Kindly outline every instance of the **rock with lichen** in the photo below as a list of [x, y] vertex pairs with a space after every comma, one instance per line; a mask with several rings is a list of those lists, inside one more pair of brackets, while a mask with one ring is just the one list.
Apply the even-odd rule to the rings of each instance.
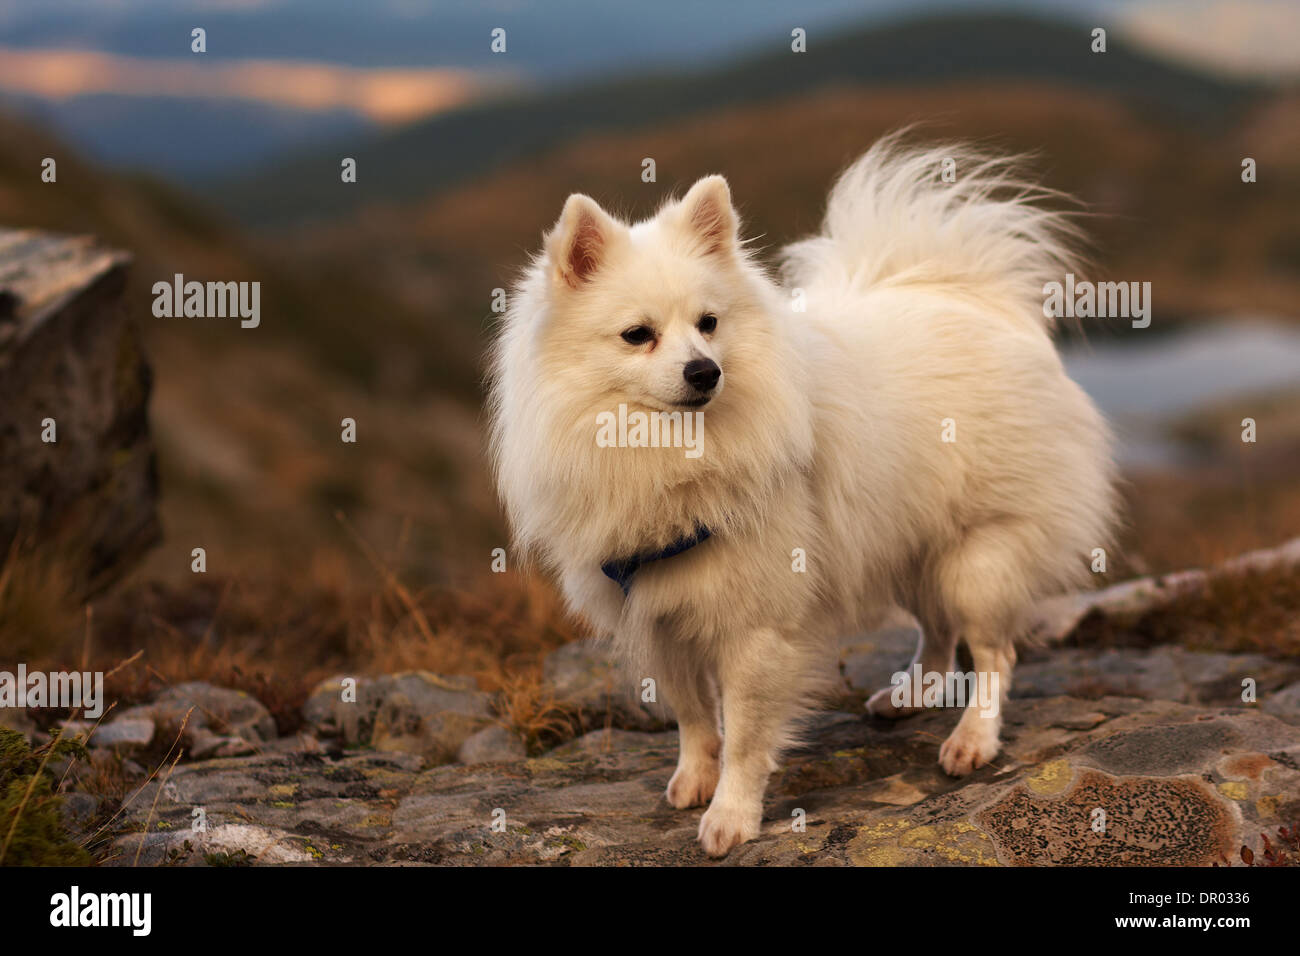
[[[1120, 696], [1081, 697], [1058, 695], [1015, 699], [1005, 709], [1004, 749], [991, 765], [957, 781], [942, 773], [936, 751], [959, 715], [938, 707], [906, 721], [884, 721], [845, 711], [824, 713], [802, 748], [786, 757], [767, 789], [762, 834], [717, 863], [704, 856], [695, 839], [701, 809], [676, 811], [662, 797], [678, 755], [676, 733], [597, 729], [532, 759], [434, 765], [417, 755], [373, 750], [269, 754], [180, 765], [154, 802], [155, 781], [122, 819], [116, 845], [128, 861], [143, 842], [141, 862], [205, 865], [207, 852], [245, 850], [253, 863], [433, 863], [449, 865], [910, 865], [937, 866], [1055, 865], [1207, 865], [1237, 859], [1241, 845], [1262, 852], [1262, 837], [1300, 820], [1300, 728], [1270, 716], [1255, 705], [1214, 706]], [[194, 807], [203, 807], [211, 836], [189, 832]], [[144, 833], [149, 806], [154, 820]]]
[[492, 723], [491, 697], [479, 690], [473, 677], [449, 677], [422, 670], [375, 677], [335, 677], [319, 683], [303, 707], [303, 718], [322, 735], [336, 737], [346, 746], [364, 745], [380, 750], [421, 754], [436, 762], [453, 761], [464, 742]]

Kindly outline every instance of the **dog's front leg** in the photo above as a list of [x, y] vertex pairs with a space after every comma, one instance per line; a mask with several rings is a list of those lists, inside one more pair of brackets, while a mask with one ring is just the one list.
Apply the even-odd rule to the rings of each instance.
[[685, 809], [706, 804], [714, 794], [719, 780], [721, 740], [717, 696], [705, 662], [692, 649], [678, 648], [673, 652], [661, 651], [660, 671], [664, 674], [668, 700], [676, 716], [679, 729], [679, 758], [676, 770], [669, 781], [666, 792], [667, 801], [676, 808]]
[[711, 856], [723, 856], [736, 846], [757, 836], [760, 831], [763, 797], [768, 777], [776, 766], [776, 758], [786, 741], [791, 722], [803, 706], [800, 676], [804, 664], [796, 648], [772, 630], [763, 629], [747, 634], [740, 645], [727, 648], [719, 657], [718, 670], [724, 725], [721, 780], [710, 806], [701, 819], [698, 836], [703, 849]]

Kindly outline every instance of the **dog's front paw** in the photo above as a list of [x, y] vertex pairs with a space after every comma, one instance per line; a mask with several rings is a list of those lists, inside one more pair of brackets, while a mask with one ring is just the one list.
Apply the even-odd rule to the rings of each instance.
[[671, 805], [679, 810], [707, 804], [714, 794], [720, 777], [720, 765], [717, 759], [702, 759], [680, 763], [667, 786], [666, 798]]
[[896, 705], [893, 700], [895, 689], [893, 685], [879, 690], [867, 700], [865, 707], [871, 715], [889, 719], [896, 719], [912, 715], [920, 712], [922, 708], [913, 706], [907, 707]]
[[939, 759], [944, 770], [951, 776], [963, 776], [988, 763], [1000, 750], [997, 726], [983, 723], [972, 723], [962, 720], [940, 748]]
[[736, 846], [758, 836], [761, 828], [761, 805], [752, 807], [723, 802], [715, 800], [701, 818], [697, 839], [707, 854], [712, 857], [723, 857]]

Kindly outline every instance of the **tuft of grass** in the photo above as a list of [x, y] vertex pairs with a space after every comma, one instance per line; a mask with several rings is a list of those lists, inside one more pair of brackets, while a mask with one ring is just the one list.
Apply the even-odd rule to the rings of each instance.
[[89, 854], [71, 838], [64, 825], [61, 813], [62, 799], [57, 793], [57, 781], [49, 767], [51, 758], [85, 758], [85, 750], [80, 744], [57, 735], [47, 744], [32, 751], [23, 734], [0, 727], [0, 864], [18, 866], [85, 866], [91, 863]]
[[529, 753], [535, 755], [576, 736], [582, 729], [581, 714], [552, 696], [536, 671], [503, 677], [500, 689], [500, 711], [506, 725], [523, 738]]

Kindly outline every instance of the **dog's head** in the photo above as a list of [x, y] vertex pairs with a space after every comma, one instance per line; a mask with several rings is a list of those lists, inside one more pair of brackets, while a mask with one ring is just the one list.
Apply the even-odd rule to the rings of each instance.
[[520, 546], [551, 555], [560, 537], [591, 561], [665, 545], [701, 524], [720, 534], [747, 503], [767, 500], [775, 487], [812, 454], [811, 404], [804, 362], [794, 340], [803, 327], [787, 318], [783, 293], [745, 253], [727, 182], [710, 175], [643, 223], [623, 223], [585, 195], [570, 195], [556, 224], [513, 293], [490, 359], [490, 439], [496, 477]]
[[725, 178], [713, 175], [698, 181], [681, 200], [671, 203], [650, 220], [630, 226], [607, 214], [591, 197], [571, 194], [554, 229], [545, 237], [544, 268], [551, 288], [545, 358], [564, 367], [566, 381], [588, 399], [622, 401], [660, 411], [685, 411], [705, 407], [718, 400], [728, 386], [729, 356], [736, 354], [751, 327], [761, 320], [758, 285], [738, 241], [738, 222]]

